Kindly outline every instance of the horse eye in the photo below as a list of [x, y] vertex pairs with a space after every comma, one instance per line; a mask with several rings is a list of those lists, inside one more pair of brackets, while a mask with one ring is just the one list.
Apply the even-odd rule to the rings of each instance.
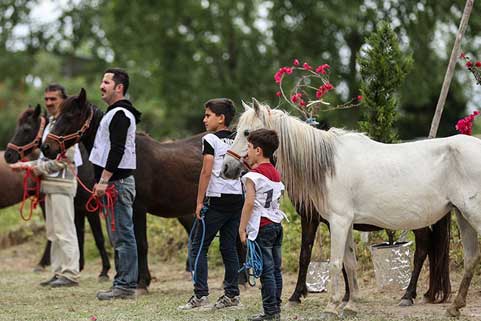
[[245, 136], [247, 137], [249, 134], [249, 130], [245, 130], [244, 133]]

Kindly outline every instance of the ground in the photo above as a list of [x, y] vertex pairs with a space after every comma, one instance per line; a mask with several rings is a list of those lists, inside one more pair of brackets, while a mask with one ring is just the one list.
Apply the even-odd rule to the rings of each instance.
[[[0, 320], [97, 320], [101, 321], [118, 320], [244, 320], [249, 316], [257, 313], [261, 310], [260, 291], [256, 288], [243, 289], [241, 295], [242, 307], [217, 311], [187, 312], [177, 311], [177, 306], [186, 302], [192, 293], [192, 285], [183, 269], [183, 264], [154, 262], [151, 266], [154, 279], [148, 295], [141, 296], [134, 300], [118, 300], [111, 302], [99, 302], [95, 297], [96, 291], [110, 287], [110, 283], [99, 283], [96, 277], [100, 269], [100, 260], [90, 260], [81, 275], [81, 284], [78, 288], [56, 289], [47, 289], [40, 287], [38, 283], [50, 277], [50, 272], [33, 273], [32, 269], [42, 248], [40, 240], [10, 247], [0, 250]], [[361, 292], [363, 299], [358, 316], [355, 320], [454, 320], [444, 316], [447, 304], [435, 305], [416, 303], [414, 307], [402, 308], [397, 305], [402, 294], [400, 290], [378, 291], [371, 276], [363, 276], [361, 280]], [[309, 294], [302, 304], [294, 307], [285, 305], [282, 312], [283, 320], [321, 320], [321, 313], [326, 304], [328, 297], [327, 293]], [[480, 277], [475, 275], [475, 282], [468, 296], [468, 306], [462, 310], [462, 317], [458, 320], [481, 320], [481, 306]], [[218, 268], [210, 273], [211, 302], [221, 295], [222, 271]], [[296, 275], [290, 273], [284, 275], [285, 284], [283, 299], [286, 303], [295, 285]], [[455, 273], [452, 277], [455, 289], [460, 276]], [[421, 288], [419, 294], [426, 290]], [[422, 279], [421, 284], [427, 283]]]

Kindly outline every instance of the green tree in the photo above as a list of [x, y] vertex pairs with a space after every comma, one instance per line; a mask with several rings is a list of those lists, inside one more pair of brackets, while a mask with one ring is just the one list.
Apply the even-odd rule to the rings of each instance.
[[384, 21], [379, 24], [377, 31], [370, 36], [366, 41], [367, 46], [361, 51], [358, 60], [360, 66], [361, 82], [361, 92], [363, 97], [362, 108], [362, 119], [359, 123], [361, 130], [365, 132], [375, 140], [386, 143], [394, 143], [397, 139], [397, 135], [394, 129], [394, 124], [399, 103], [398, 96], [399, 90], [402, 83], [412, 66], [413, 61], [411, 55], [401, 51], [397, 37], [387, 22]]

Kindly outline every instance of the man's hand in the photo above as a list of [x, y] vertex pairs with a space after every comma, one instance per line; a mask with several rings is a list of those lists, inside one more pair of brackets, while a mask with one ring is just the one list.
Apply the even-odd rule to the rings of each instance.
[[38, 169], [38, 167], [36, 166], [32, 166], [30, 167], [32, 171], [35, 176], [41, 176], [42, 174]]
[[17, 162], [13, 164], [9, 164], [9, 167], [14, 171], [18, 171], [26, 169], [26, 167], [29, 167], [29, 165], [25, 165], [25, 163], [21, 162]]
[[242, 243], [242, 244], [246, 245], [247, 241], [247, 235], [245, 230], [239, 230], [239, 236]]
[[99, 197], [103, 197], [105, 194], [106, 190], [108, 186], [108, 184], [102, 184], [98, 183], [94, 185], [93, 192], [95, 196]]
[[204, 204], [202, 203], [198, 203], [196, 207], [195, 215], [198, 220], [202, 219], [201, 218], [201, 214], [200, 214], [202, 209], [204, 206]]

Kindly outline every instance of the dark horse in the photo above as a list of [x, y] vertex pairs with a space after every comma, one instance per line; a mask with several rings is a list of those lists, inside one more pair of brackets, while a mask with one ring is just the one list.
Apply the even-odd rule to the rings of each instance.
[[[160, 143], [147, 135], [137, 133], [136, 138], [137, 168], [135, 172], [136, 188], [136, 198], [134, 204], [134, 229], [137, 242], [139, 266], [139, 276], [138, 289], [147, 289], [151, 280], [147, 257], [148, 248], [146, 228], [146, 213], [169, 218], [176, 218], [185, 217], [189, 224], [193, 223], [193, 214], [195, 207], [198, 177], [201, 169], [201, 134], [186, 139], [168, 143]], [[67, 148], [80, 140], [90, 152], [91, 151], [100, 120], [103, 116], [103, 112], [86, 101], [86, 94], [83, 89], [79, 96], [70, 97], [60, 106], [61, 110], [51, 134], [63, 136], [73, 133], [79, 134], [73, 139], [63, 141]], [[55, 158], [60, 151], [59, 143], [48, 137], [42, 147], [42, 151], [47, 157]]]
[[[96, 243], [102, 258], [103, 265], [102, 274], [107, 272], [110, 266], [107, 254], [105, 250], [103, 236], [101, 228], [100, 219], [97, 214], [87, 212], [85, 208], [85, 204], [90, 196], [89, 193], [79, 186], [77, 190], [77, 194], [74, 200], [75, 204], [75, 220], [80, 250], [80, 257], [81, 267], [83, 267], [84, 258], [83, 254], [84, 232], [84, 222], [85, 216], [87, 216], [95, 238]], [[18, 122], [16, 130], [11, 142], [18, 146], [24, 146], [35, 140], [41, 124], [41, 109], [38, 105], [35, 110], [30, 108], [23, 113]], [[83, 165], [79, 167], [78, 173], [80, 180], [90, 187], [95, 183], [93, 171], [93, 166], [88, 160], [89, 153], [86, 149], [83, 144], [79, 144], [82, 153]], [[28, 156], [34, 149], [33, 145], [31, 149], [22, 149], [19, 154], [18, 148], [8, 148], [5, 154], [5, 158], [8, 162], [12, 163], [17, 161], [24, 156]], [[189, 234], [192, 224], [192, 215], [178, 216], [178, 220]], [[49, 259], [49, 250], [48, 244], [40, 265], [48, 265]], [[21, 193], [22, 186], [19, 187]], [[8, 168], [11, 173], [12, 171]]]
[[[174, 143], [159, 143], [144, 135], [137, 135], [137, 150], [138, 160], [136, 176], [137, 188], [136, 210], [139, 206], [143, 209], [140, 220], [137, 211], [134, 215], [135, 230], [139, 248], [139, 286], [147, 286], [150, 279], [147, 267], [147, 241], [145, 231], [145, 210], [153, 214], [171, 217], [192, 212], [194, 208], [197, 185], [197, 180], [201, 165], [200, 148], [200, 135]], [[52, 132], [58, 136], [64, 137], [73, 133], [72, 139], [62, 141], [66, 148], [73, 145], [77, 140], [81, 140], [89, 150], [92, 148], [94, 137], [103, 113], [94, 106], [87, 102], [85, 90], [81, 90], [79, 96], [69, 97], [61, 107], [61, 113]], [[310, 217], [314, 219], [319, 215], [310, 215], [304, 212], [298, 206], [298, 212], [301, 216], [303, 233], [298, 282], [294, 293], [290, 301], [300, 302], [300, 296], [306, 294], [305, 280], [315, 234], [320, 221], [307, 223]], [[425, 238], [416, 238], [419, 243], [416, 256], [419, 260], [405, 296], [411, 303], [416, 296], [416, 284], [422, 264], [428, 252], [432, 253], [429, 243], [431, 232], [427, 229], [422, 232], [416, 233]], [[434, 278], [434, 269], [447, 267], [447, 259], [438, 264], [431, 260], [431, 279], [436, 281], [435, 285], [430, 282], [430, 290], [434, 296], [443, 300], [449, 295], [449, 276], [447, 270], [443, 270], [442, 277]], [[61, 151], [59, 141], [48, 138], [43, 145], [42, 150], [46, 156], [53, 158]], [[436, 248], [448, 243], [449, 237], [445, 243], [436, 243]], [[372, 227], [362, 226], [367, 229], [372, 231]], [[159, 172], [163, 175], [154, 175]]]
[[[40, 120], [42, 116], [48, 122], [47, 118], [41, 115], [41, 108], [38, 104], [35, 109], [29, 108], [21, 115], [17, 123], [14, 135], [10, 142], [9, 146], [5, 152], [4, 157], [7, 163], [14, 163], [37, 152], [40, 146], [40, 142], [35, 141], [38, 136], [41, 136]], [[89, 215], [85, 208], [85, 203], [90, 196], [84, 190], [78, 188], [77, 193], [74, 199], [75, 217], [75, 223], [80, 253], [80, 259], [79, 266], [81, 271], [84, 266], [84, 248], [85, 216], [88, 220], [102, 261], [102, 270], [99, 277], [108, 278], [108, 272], [110, 268], [109, 260], [101, 227], [100, 218], [96, 215]], [[80, 148], [84, 164], [78, 168], [78, 175], [87, 183], [91, 184], [94, 180], [93, 169], [92, 165], [88, 161], [88, 154], [82, 144]], [[44, 267], [50, 264], [50, 247], [51, 243], [48, 241], [39, 265]], [[16, 191], [20, 198], [12, 198], [17, 204], [21, 199], [24, 185], [20, 185]], [[12, 186], [8, 188], [12, 191]]]

